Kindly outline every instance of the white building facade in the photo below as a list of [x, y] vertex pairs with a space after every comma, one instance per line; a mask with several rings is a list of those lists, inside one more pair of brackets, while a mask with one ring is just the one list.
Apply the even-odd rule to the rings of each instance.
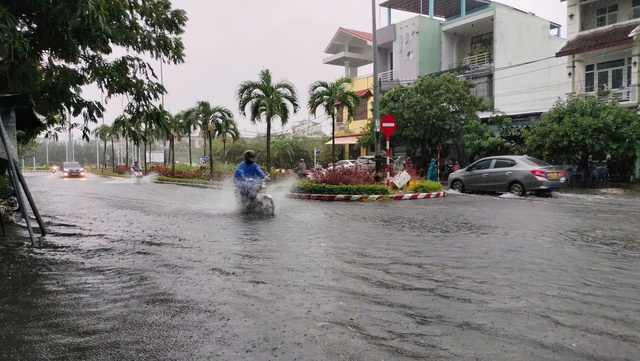
[[619, 102], [621, 106], [636, 107], [639, 101], [638, 82], [638, 68], [640, 49], [640, 0], [567, 0], [567, 42], [557, 53], [558, 57], [566, 60], [566, 74], [571, 80], [571, 93], [576, 96], [592, 96], [604, 100], [613, 100]]
[[378, 31], [381, 89], [385, 91], [399, 84], [409, 83], [422, 76], [444, 72], [454, 72], [476, 83], [475, 94], [482, 97], [491, 108], [509, 115], [531, 114], [535, 116], [549, 110], [557, 100], [564, 99], [571, 88], [571, 80], [566, 73], [566, 61], [555, 56], [565, 42], [560, 36], [559, 25], [526, 12], [502, 4], [489, 1], [429, 0], [422, 1], [390, 0], [380, 5], [389, 9], [408, 11], [422, 14], [396, 24], [390, 24]]

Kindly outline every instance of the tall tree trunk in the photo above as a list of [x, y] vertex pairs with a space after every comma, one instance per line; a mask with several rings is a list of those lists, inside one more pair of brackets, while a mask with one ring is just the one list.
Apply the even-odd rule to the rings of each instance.
[[102, 172], [103, 174], [106, 169], [107, 165], [108, 164], [106, 159], [107, 145], [107, 140], [105, 137], [104, 142], [103, 153], [103, 157], [104, 165], [102, 169]]
[[271, 161], [271, 133], [270, 135], [271, 127], [271, 119], [267, 118], [266, 120], [267, 128], [267, 135], [266, 133], [267, 139], [266, 150], [267, 154], [266, 167], [268, 173], [271, 173], [271, 167], [270, 169]]
[[335, 121], [333, 116], [331, 117], [332, 121], [332, 155], [331, 157], [334, 171], [336, 169], [335, 166]]
[[208, 132], [209, 148], [209, 156], [210, 174], [210, 178], [212, 181], [214, 176], [213, 165], [212, 146], [212, 137], [211, 132]]
[[114, 140], [115, 139], [111, 138], [112, 157], [112, 170], [114, 174], [115, 172], [115, 153]]
[[223, 161], [226, 162], [227, 162], [226, 145], [226, 136], [222, 138], [223, 146]]
[[189, 156], [189, 166], [191, 166], [193, 162], [192, 161], [192, 152], [191, 135], [191, 128], [189, 128], [188, 134], [189, 140], [188, 138]]
[[207, 137], [203, 137], [203, 156], [206, 156], [207, 142]]
[[175, 177], [175, 155], [174, 142], [175, 138], [172, 134], [169, 140], [170, 150], [170, 158], [169, 156], [171, 163], [171, 171], [172, 177], [176, 178]]

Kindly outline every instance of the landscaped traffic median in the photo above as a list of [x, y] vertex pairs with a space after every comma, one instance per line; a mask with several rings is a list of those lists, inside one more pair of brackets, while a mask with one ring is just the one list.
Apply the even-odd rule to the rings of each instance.
[[338, 184], [320, 183], [318, 179], [310, 181], [304, 181], [297, 185], [290, 197], [300, 199], [326, 201], [368, 201], [391, 200], [406, 200], [429, 199], [441, 198], [446, 196], [446, 192], [442, 190], [442, 185], [438, 182], [423, 180], [414, 180], [400, 189], [394, 188], [390, 188], [385, 185], [377, 184]]

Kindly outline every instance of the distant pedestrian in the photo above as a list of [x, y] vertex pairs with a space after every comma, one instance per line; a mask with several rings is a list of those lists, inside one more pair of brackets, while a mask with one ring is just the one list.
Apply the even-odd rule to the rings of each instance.
[[307, 171], [306, 163], [305, 163], [304, 159], [300, 159], [300, 160], [296, 169], [296, 172], [301, 179], [307, 177], [306, 171]]
[[455, 161], [453, 168], [453, 170], [454, 172], [460, 170], [461, 168], [461, 167], [458, 161]]
[[432, 158], [430, 164], [427, 175], [427, 180], [434, 181], [438, 182], [438, 172], [436, 164], [436, 159], [434, 158]]

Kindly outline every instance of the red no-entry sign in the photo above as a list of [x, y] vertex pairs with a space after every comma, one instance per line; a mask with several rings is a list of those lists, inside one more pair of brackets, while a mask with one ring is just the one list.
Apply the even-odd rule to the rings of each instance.
[[396, 127], [396, 121], [394, 117], [390, 114], [386, 114], [382, 117], [381, 122], [381, 130], [383, 134], [387, 137], [389, 137], [395, 133]]

